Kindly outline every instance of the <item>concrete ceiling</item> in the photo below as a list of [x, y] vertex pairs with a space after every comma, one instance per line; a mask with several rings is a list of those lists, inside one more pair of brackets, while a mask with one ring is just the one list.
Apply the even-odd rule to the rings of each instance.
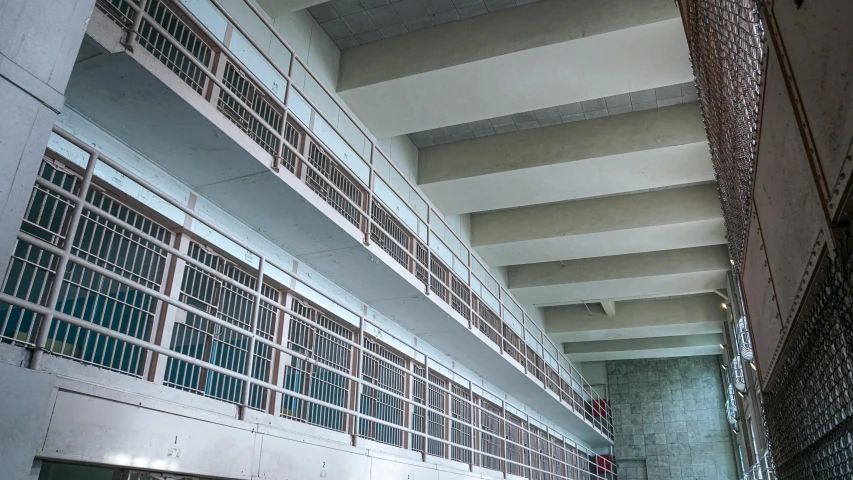
[[341, 50], [367, 44], [436, 26], [536, 2], [540, 0], [334, 0], [326, 2], [314, 0], [263, 0], [274, 5], [278, 2], [304, 5], [315, 19]]
[[[470, 215], [471, 245], [490, 266], [505, 268], [508, 287], [522, 304], [541, 309], [547, 331], [575, 361], [718, 354], [724, 316], [716, 290], [725, 291], [730, 265], [723, 222], [682, 24], [672, 0], [334, 0], [308, 9], [342, 50], [337, 89], [350, 108], [379, 139], [406, 134], [419, 149], [418, 183], [444, 215]], [[262, 0], [265, 4], [314, 3], [309, 0]]]
[[377, 136], [384, 137], [417, 132], [689, 82], [692, 78], [685, 38], [677, 7], [670, 0], [543, 0], [538, 2], [480, 16], [349, 49], [342, 51], [338, 87], [339, 93], [358, 116]]

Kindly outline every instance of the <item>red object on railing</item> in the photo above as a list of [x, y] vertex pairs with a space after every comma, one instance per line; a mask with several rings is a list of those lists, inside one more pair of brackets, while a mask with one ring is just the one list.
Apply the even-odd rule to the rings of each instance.
[[596, 461], [598, 469], [598, 473], [601, 474], [607, 472], [612, 472], [613, 468], [612, 455], [597, 455]]
[[606, 400], [602, 399], [595, 399], [593, 402], [593, 406], [592, 408], [594, 417], [607, 417], [607, 405]]

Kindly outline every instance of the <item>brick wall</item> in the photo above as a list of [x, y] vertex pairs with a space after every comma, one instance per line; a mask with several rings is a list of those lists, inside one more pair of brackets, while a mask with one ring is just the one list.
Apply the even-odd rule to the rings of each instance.
[[620, 480], [646, 479], [661, 480], [723, 479], [732, 480], [737, 478], [730, 427], [726, 419], [719, 356], [608, 361], [606, 365], [611, 397], [615, 435], [615, 456], [620, 468]]

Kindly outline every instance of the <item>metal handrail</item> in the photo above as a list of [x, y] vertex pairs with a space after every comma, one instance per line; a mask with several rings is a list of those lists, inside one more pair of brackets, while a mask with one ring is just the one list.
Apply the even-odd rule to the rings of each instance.
[[[426, 226], [431, 235], [441, 238], [435, 232], [431, 222], [438, 220], [443, 226], [445, 232], [449, 232], [454, 236], [457, 243], [467, 254], [467, 261], [463, 261], [453, 250], [452, 254], [465, 265], [470, 275], [477, 279], [482, 285], [495, 295], [501, 308], [501, 317], [507, 302], [523, 315], [521, 323], [523, 332], [519, 332], [524, 342], [528, 342], [528, 332], [538, 345], [543, 346], [547, 343], [558, 353], [558, 347], [531, 321], [529, 317], [512, 297], [511, 293], [501, 286], [493, 276], [482, 267], [482, 263], [472, 253], [439, 215], [437, 215], [429, 202], [410, 181], [406, 178], [395, 164], [387, 160], [387, 156], [341, 105], [337, 98], [326, 88], [286, 42], [259, 10], [248, 0], [243, 0], [249, 7], [285, 47], [291, 54], [290, 72], [292, 72], [294, 61], [299, 62], [323, 90], [356, 126], [365, 139], [370, 142], [372, 152], [378, 152], [406, 183], [412, 192], [427, 206], [427, 218], [423, 218], [416, 208], [412, 207], [402, 194], [396, 191], [392, 184], [374, 169], [374, 162], [364, 162], [369, 166], [371, 178], [377, 174], [392, 191]], [[265, 53], [251, 37], [218, 2], [209, 2], [219, 10], [232, 26], [242, 33], [256, 49], [282, 76], [287, 83], [286, 98], [288, 97], [291, 88], [302, 96], [316, 114], [321, 117], [344, 143], [364, 161], [362, 155], [340, 131], [336, 128], [316, 105], [291, 81], [289, 76]], [[287, 119], [292, 119], [303, 125], [305, 133], [316, 143], [323, 143], [300, 119], [290, 114], [286, 102], [282, 103], [266, 86], [251, 74], [251, 70], [243, 67], [243, 71], [248, 73], [252, 83], [266, 95], [268, 99], [276, 102], [284, 115], [283, 125], [287, 123]], [[267, 122], [236, 96], [231, 97], [279, 141], [280, 149], [287, 148], [309, 168], [320, 173], [310, 162], [306, 162], [303, 155], [288, 146], [282, 134], [271, 128]], [[562, 371], [566, 370], [569, 378], [580, 378], [580, 389], [595, 400], [600, 400], [597, 394], [588, 387], [588, 383], [568, 361], [568, 368], [558, 361], [558, 372], [562, 378]], [[209, 78], [220, 88], [228, 90], [227, 86], [217, 79], [204, 65], [199, 62], [177, 42], [171, 43], [183, 53]], [[127, 5], [136, 10], [137, 15], [144, 17], [162, 35], [169, 39], [170, 35], [148, 16], [141, 8], [130, 1], [125, 1]], [[498, 293], [491, 290], [488, 282], [483, 282], [471, 268], [476, 264], [487, 275], [493, 284], [498, 286]], [[210, 35], [216, 45], [228, 58], [232, 64], [243, 65], [222, 43]], [[363, 208], [350, 202], [366, 222], [370, 232], [370, 226], [375, 224], [381, 229], [381, 225], [376, 224]], [[195, 20], [198, 28], [207, 29], [179, 2], [173, 3], [187, 17]], [[404, 249], [413, 262], [425, 268], [430, 276], [428, 265], [422, 265], [414, 255]], [[366, 190], [370, 202], [375, 201], [372, 185], [368, 185]], [[329, 186], [339, 194], [345, 196], [333, 183], [329, 182]], [[356, 182], [360, 181], [357, 175], [353, 175]], [[393, 209], [388, 209], [389, 213], [393, 215]], [[497, 332], [502, 339], [502, 332]], [[470, 285], [470, 279], [465, 283]], [[607, 424], [609, 431], [609, 418]], [[349, 168], [344, 164], [344, 168]]]
[[[355, 408], [336, 405], [287, 389], [275, 384], [180, 353], [165, 347], [55, 310], [8, 294], [0, 294], [0, 301], [42, 314], [46, 318], [53, 318], [90, 331], [193, 365], [243, 381], [246, 386], [242, 404], [244, 408], [252, 385], [345, 413], [359, 419], [386, 426], [450, 446], [455, 449], [466, 450], [476, 455], [497, 458], [502, 462], [518, 465], [525, 469], [546, 473], [550, 471], [501, 457], [439, 437], [434, 437], [427, 431], [416, 430], [362, 413]], [[26, 233], [19, 233], [20, 240], [50, 252], [66, 262], [71, 262], [152, 297], [173, 307], [200, 317], [251, 339], [251, 345], [257, 342], [301, 360], [320, 365], [315, 359], [257, 334], [258, 307], [252, 310], [252, 328], [248, 330], [219, 318], [151, 288], [145, 287], [132, 280], [101, 266], [77, 257], [72, 251], [70, 240], [65, 248], [60, 248]], [[86, 170], [90, 180], [76, 194], [64, 190], [63, 196], [74, 200], [79, 207], [74, 209], [72, 224], [80, 219], [84, 210], [111, 221], [120, 220], [86, 200], [95, 166], [99, 162], [104, 163], [143, 187], [160, 196], [162, 200], [184, 211], [191, 218], [212, 229], [218, 229], [215, 225], [171, 197], [163, 195], [156, 188], [60, 129], [54, 128], [57, 134], [90, 154]], [[359, 361], [353, 369], [360, 373], [356, 376], [335, 369], [336, 373], [360, 386], [368, 385], [423, 411], [477, 432], [495, 436], [493, 432], [433, 408], [427, 403], [420, 403], [387, 390], [362, 378]], [[536, 452], [524, 444], [512, 441], [508, 438], [501, 440], [513, 445], [548, 457], [549, 462], [561, 463], [563, 469], [577, 468], [555, 458], [555, 449], [563, 449], [565, 459], [566, 445], [589, 456], [591, 452], [567, 439], [564, 434], [525, 415], [528, 424], [535, 425], [546, 435], [551, 435], [563, 442], [563, 447], [549, 441], [547, 452]], [[361, 343], [345, 339], [278, 301], [263, 296], [264, 302], [274, 304], [276, 309], [326, 332], [358, 349], [359, 355], [369, 354], [382, 362], [382, 357], [366, 348]], [[432, 389], [440, 390], [463, 401], [473, 413], [480, 410], [476, 403], [455, 394], [452, 389], [446, 389], [429, 381], [429, 372], [433, 370], [432, 363], [440, 364], [422, 352], [426, 375], [419, 375], [413, 370], [407, 371], [407, 375], [424, 382]], [[246, 294], [255, 296], [255, 306], [259, 305], [261, 287], [264, 283], [264, 263], [276, 266], [254, 249], [246, 249], [261, 260], [257, 267], [257, 289], [244, 289]], [[365, 339], [364, 324], [371, 324], [376, 330], [395, 338], [393, 334], [360, 316], [359, 339]], [[189, 256], [174, 255], [194, 268], [200, 268], [204, 263]], [[165, 242], [146, 234], [143, 238], [161, 248], [166, 247]], [[221, 272], [210, 269], [206, 272], [224, 282], [228, 277]], [[517, 409], [507, 402], [502, 402], [504, 412]], [[255, 357], [254, 347], [250, 347], [248, 365]], [[50, 331], [47, 321], [39, 326], [40, 331]], [[418, 349], [399, 339], [398, 340], [415, 353]], [[39, 351], [45, 352], [45, 343], [35, 345]], [[49, 182], [37, 182], [38, 186], [53, 185]], [[50, 191], [63, 190], [55, 186]], [[539, 434], [531, 430], [531, 435]]]
[[775, 467], [775, 463], [770, 449], [767, 449], [757, 460], [756, 462], [743, 477], [743, 480], [778, 480]]

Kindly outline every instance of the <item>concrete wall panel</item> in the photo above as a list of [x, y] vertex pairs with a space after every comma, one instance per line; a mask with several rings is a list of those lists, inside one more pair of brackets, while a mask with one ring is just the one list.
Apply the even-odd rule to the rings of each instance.
[[236, 428], [109, 400], [65, 391], [60, 391], [57, 397], [43, 449], [44, 454], [69, 460], [98, 464], [114, 465], [175, 471], [229, 478], [249, 478], [251, 474], [255, 435], [249, 428]]
[[[619, 462], [619, 477], [634, 478], [667, 479], [710, 478], [732, 480], [738, 478], [729, 426], [726, 422], [722, 381], [719, 374], [720, 355], [698, 357], [620, 361], [606, 361], [616, 439], [615, 455]], [[648, 475], [643, 477], [636, 463], [624, 464], [625, 459], [635, 461], [644, 460]]]
[[325, 447], [305, 442], [266, 435], [262, 438], [262, 443], [258, 474], [259, 478], [282, 479], [295, 479], [324, 478], [346, 480], [361, 480], [370, 478], [370, 459], [365, 455]]
[[815, 182], [801, 138], [792, 104], [789, 100], [782, 71], [778, 62], [775, 49], [771, 43], [766, 76], [764, 110], [759, 145], [754, 195], [754, 203], [774, 284], [781, 317], [786, 320], [791, 310], [800, 303], [795, 301], [802, 278], [811, 260], [811, 251], [822, 227], [824, 215]]
[[829, 187], [832, 192], [853, 136], [853, 47], [853, 31], [850, 27], [850, 20], [853, 16], [853, 3], [847, 0], [825, 0], [818, 2], [805, 2], [798, 8], [797, 2], [775, 1], [773, 7], [773, 12], [798, 90], [815, 143], [815, 147]]
[[0, 427], [3, 433], [0, 438], [0, 478], [11, 480], [29, 479], [34, 457], [33, 453], [43, 441], [50, 414], [50, 406], [54, 385], [52, 376], [31, 370], [0, 363], [0, 384], [6, 388], [0, 388]]
[[748, 246], [743, 274], [744, 294], [753, 334], [754, 347], [763, 379], [769, 378], [770, 372], [769, 368], [778, 345], [781, 340], [781, 320], [777, 318], [778, 310], [767, 264], [763, 244], [758, 230], [757, 221], [753, 215], [748, 238]]

